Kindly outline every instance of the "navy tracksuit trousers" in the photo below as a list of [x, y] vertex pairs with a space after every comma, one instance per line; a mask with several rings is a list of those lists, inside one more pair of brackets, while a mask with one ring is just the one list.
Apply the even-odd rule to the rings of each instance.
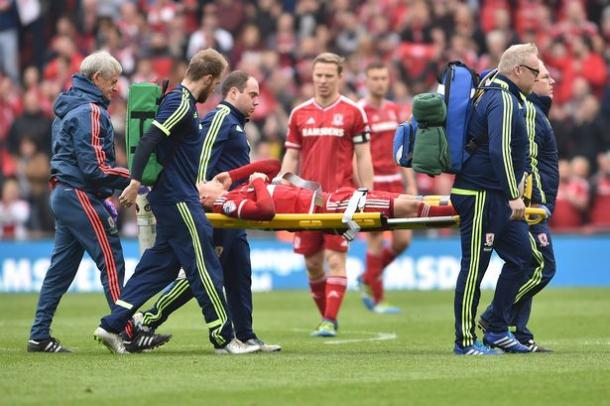
[[[533, 297], [538, 293], [547, 285], [553, 277], [556, 271], [556, 265], [550, 230], [547, 221], [530, 226], [530, 241], [532, 245], [533, 255], [527, 279], [520, 287], [511, 310], [511, 320], [510, 325], [516, 327], [514, 335], [519, 341], [524, 342], [534, 338], [533, 333], [526, 327], [530, 319]], [[490, 305], [487, 309], [480, 317], [487, 321], [493, 311], [493, 305]]]
[[202, 206], [197, 202], [182, 202], [175, 204], [154, 204], [151, 200], [151, 207], [157, 221], [157, 234], [154, 246], [145, 251], [133, 275], [126, 284], [120, 299], [112, 309], [112, 313], [101, 320], [101, 326], [108, 331], [119, 332], [137, 309], [176, 278], [181, 267], [185, 270], [190, 287], [202, 310], [209, 332], [210, 340], [216, 348], [226, 345], [233, 337], [233, 331], [222, 288], [223, 282], [222, 270], [212, 244], [212, 227], [206, 218]]
[[492, 304], [493, 308], [489, 316], [489, 330], [493, 332], [506, 332], [510, 323], [512, 305], [519, 288], [522, 284], [529, 267], [532, 253], [528, 235], [528, 225], [523, 221], [510, 221], [511, 211], [505, 195], [501, 192], [480, 190], [469, 190], [454, 188], [451, 194], [451, 201], [460, 218], [460, 229], [462, 254], [461, 267], [456, 284], [454, 305], [456, 342], [461, 348], [473, 345], [476, 339], [475, 328], [475, 318], [480, 295], [480, 284], [487, 268], [493, 249], [505, 262], [498, 280]]
[[108, 304], [112, 306], [120, 297], [124, 278], [124, 260], [117, 227], [110, 214], [105, 208], [101, 199], [92, 194], [58, 183], [51, 193], [50, 202], [56, 221], [55, 239], [50, 265], [42, 285], [33, 326], [29, 338], [35, 340], [47, 339], [50, 335], [50, 327], [54, 314], [62, 296], [66, 293], [76, 274], [85, 250], [95, 262], [100, 272], [100, 278]]
[[[232, 320], [237, 338], [243, 341], [256, 337], [252, 328], [252, 306], [250, 248], [245, 230], [241, 229], [214, 229], [214, 243], [224, 273], [224, 284]], [[176, 279], [166, 290], [156, 303], [154, 307], [144, 314], [144, 324], [155, 329], [167, 319], [169, 315], [189, 301], [193, 296], [186, 279]]]

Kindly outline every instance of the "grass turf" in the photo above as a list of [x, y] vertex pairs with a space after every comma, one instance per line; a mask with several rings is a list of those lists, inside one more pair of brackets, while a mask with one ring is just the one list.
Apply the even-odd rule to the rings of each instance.
[[[398, 315], [377, 315], [365, 311], [354, 291], [349, 293], [341, 313], [339, 336], [334, 339], [313, 338], [308, 335], [318, 321], [312, 301], [303, 290], [255, 294], [255, 328], [260, 337], [271, 343], [282, 343], [283, 352], [275, 354], [257, 354], [238, 357], [214, 355], [196, 305], [191, 303], [173, 315], [160, 330], [174, 333], [174, 338], [166, 346], [151, 353], [115, 356], [93, 340], [92, 333], [100, 316], [107, 311], [101, 294], [69, 294], [63, 299], [54, 322], [54, 335], [76, 354], [29, 354], [24, 350], [37, 299], [35, 295], [0, 295], [0, 405], [31, 404], [233, 404], [248, 405], [271, 404], [448, 404], [455, 405], [481, 403], [496, 405], [610, 405], [610, 289], [549, 289], [536, 298], [531, 325], [540, 343], [556, 350], [551, 354], [505, 355], [494, 357], [460, 357], [452, 355], [453, 314], [452, 309], [452, 292], [389, 292], [388, 298], [404, 310]], [[491, 292], [484, 292], [481, 303], [488, 303]]]

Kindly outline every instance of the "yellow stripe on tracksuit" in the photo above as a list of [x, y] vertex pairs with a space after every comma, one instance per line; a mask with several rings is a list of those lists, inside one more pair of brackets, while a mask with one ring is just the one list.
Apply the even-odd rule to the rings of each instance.
[[182, 95], [181, 102], [177, 109], [163, 122], [165, 123], [160, 123], [154, 119], [153, 124], [164, 132], [168, 137], [170, 134], [172, 129], [188, 112], [190, 108], [189, 95], [187, 89], [182, 89]]
[[541, 283], [543, 271], [545, 266], [544, 262], [544, 258], [541, 252], [538, 250], [536, 242], [532, 234], [529, 233], [530, 244], [532, 249], [532, 253], [535, 260], [538, 265], [535, 269], [533, 274], [531, 278], [523, 285], [522, 285], [517, 294], [515, 299], [515, 303], [519, 301], [523, 296]]
[[457, 188], [452, 188], [451, 194], [473, 196], [475, 199], [475, 208], [473, 216], [473, 223], [471, 233], [470, 261], [467, 279], [461, 306], [461, 326], [463, 338], [462, 346], [466, 347], [474, 344], [474, 338], [471, 333], [474, 322], [474, 317], [472, 313], [472, 306], [474, 299], [478, 277], [480, 258], [482, 237], [483, 219], [483, 212], [486, 196], [486, 191], [476, 191]]
[[525, 103], [527, 132], [529, 137], [530, 153], [529, 153], [531, 162], [532, 176], [534, 184], [532, 186], [536, 187], [540, 194], [541, 199], [541, 203], [546, 203], [546, 198], [541, 182], [538, 166], [538, 146], [535, 141], [536, 127], [536, 116], [537, 112], [533, 102], [527, 101], [524, 96]]
[[161, 316], [164, 309], [174, 300], [188, 289], [189, 289], [189, 284], [187, 279], [179, 279], [169, 292], [163, 294], [155, 305], [157, 312], [153, 313], [148, 312], [144, 314], [143, 319], [143, 324], [148, 325], [153, 322], [159, 320]]
[[230, 112], [230, 108], [224, 105], [220, 105], [216, 108], [218, 109], [213, 118], [209, 129], [203, 144], [200, 159], [198, 172], [197, 183], [207, 180], [205, 178], [214, 143], [220, 131], [224, 119]]
[[516, 198], [519, 196], [518, 185], [516, 181], [515, 176], [512, 159], [511, 143], [512, 133], [513, 100], [508, 92], [501, 92], [503, 103], [502, 137], [502, 156], [511, 198]]
[[[193, 218], [185, 202], [179, 202], [177, 207], [190, 233], [193, 244], [198, 272], [204, 289], [208, 295], [219, 320], [209, 321], [207, 325], [210, 330], [212, 335], [220, 345], [224, 344], [225, 340], [220, 333], [221, 329], [227, 321], [227, 314], [219, 295], [215, 288], [212, 280], [206, 268], [202, 249], [197, 229]], [[211, 329], [218, 326], [220, 328]]]

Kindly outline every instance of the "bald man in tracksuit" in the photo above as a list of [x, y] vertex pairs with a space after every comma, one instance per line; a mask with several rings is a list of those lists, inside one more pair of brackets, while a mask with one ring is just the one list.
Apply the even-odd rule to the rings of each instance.
[[[532, 256], [528, 233], [528, 226], [523, 220], [525, 205], [522, 199], [522, 183], [529, 171], [528, 156], [529, 142], [523, 113], [522, 94], [530, 92], [538, 74], [537, 48], [530, 44], [511, 46], [501, 57], [497, 76], [490, 82], [484, 84], [486, 89], [475, 103], [469, 130], [472, 141], [469, 147], [470, 157], [464, 162], [462, 170], [456, 177], [451, 193], [451, 201], [461, 220], [460, 225], [462, 256], [461, 267], [456, 284], [454, 305], [455, 319], [455, 340], [454, 353], [461, 355], [491, 355], [497, 353], [491, 347], [496, 347], [506, 352], [526, 353], [530, 350], [513, 337], [508, 330], [510, 311], [518, 290], [525, 277]], [[480, 284], [488, 265], [493, 249], [505, 262], [498, 280], [483, 344], [478, 341], [475, 332], [475, 317], [480, 295]]]
[[[530, 240], [533, 252], [533, 259], [529, 276], [520, 288], [515, 299], [511, 315], [511, 325], [515, 327], [515, 337], [533, 352], [549, 352], [550, 350], [537, 344], [532, 333], [527, 326], [530, 317], [533, 297], [549, 283], [556, 271], [556, 264], [548, 220], [554, 209], [559, 180], [558, 161], [558, 154], [555, 136], [550, 123], [547, 117], [552, 103], [552, 93], [554, 81], [541, 61], [540, 66], [540, 74], [532, 92], [528, 95], [526, 103], [526, 120], [530, 141], [530, 155], [532, 167], [532, 191], [531, 206], [544, 208], [547, 213], [547, 219], [539, 223], [530, 226]], [[489, 315], [493, 310], [490, 305], [487, 310], [480, 316], [479, 325], [482, 330], [486, 329]]]

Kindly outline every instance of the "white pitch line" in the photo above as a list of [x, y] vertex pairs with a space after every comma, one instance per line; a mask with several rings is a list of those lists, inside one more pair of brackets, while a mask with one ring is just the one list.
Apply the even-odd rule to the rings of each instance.
[[376, 336], [371, 338], [355, 339], [347, 339], [341, 340], [325, 341], [324, 344], [334, 345], [347, 344], [355, 343], [359, 342], [380, 341], [394, 340], [398, 336], [394, 333], [385, 333], [379, 332], [381, 333], [376, 333]]
[[[397, 339], [397, 334], [393, 333], [378, 332], [362, 331], [342, 331], [342, 333], [348, 334], [354, 334], [372, 336], [372, 337], [361, 338], [345, 339], [335, 339], [324, 341], [324, 344], [335, 345], [348, 344], [361, 342], [380, 341], [384, 341], [393, 340]], [[309, 332], [312, 330], [296, 328], [293, 328], [292, 331], [297, 332]]]

